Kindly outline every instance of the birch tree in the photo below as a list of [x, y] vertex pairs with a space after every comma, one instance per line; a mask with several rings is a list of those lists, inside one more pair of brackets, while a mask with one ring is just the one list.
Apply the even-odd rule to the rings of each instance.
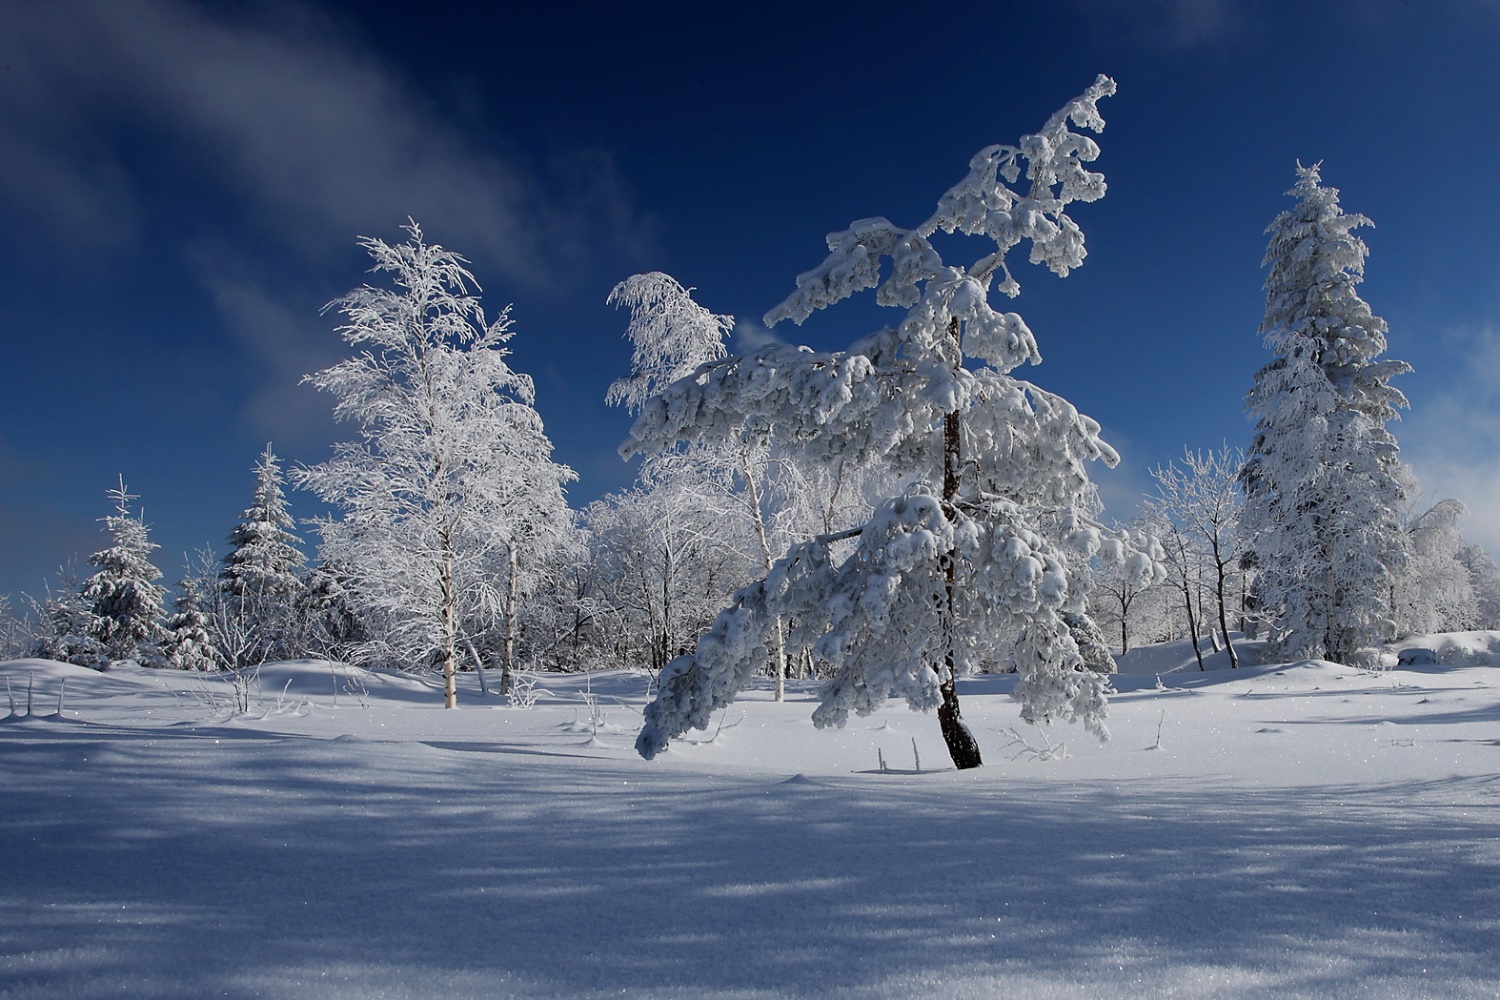
[[[1170, 523], [1180, 556], [1182, 584], [1187, 598], [1190, 631], [1195, 629], [1190, 565], [1206, 563], [1212, 575], [1212, 590], [1220, 637], [1228, 654], [1231, 668], [1239, 667], [1239, 658], [1233, 642], [1230, 615], [1232, 583], [1242, 555], [1240, 536], [1241, 497], [1237, 481], [1244, 462], [1242, 453], [1225, 445], [1217, 451], [1184, 451], [1183, 464], [1170, 463], [1153, 471], [1158, 493], [1148, 503], [1148, 509]], [[1193, 643], [1201, 668], [1202, 660], [1195, 633]], [[1190, 559], [1188, 550], [1196, 550]]]
[[299, 471], [296, 480], [342, 510], [342, 518], [322, 524], [324, 559], [349, 573], [351, 594], [385, 626], [361, 646], [361, 656], [433, 661], [443, 676], [445, 707], [456, 707], [456, 674], [467, 621], [512, 623], [526, 565], [549, 532], [572, 529], [563, 486], [575, 477], [570, 469], [552, 461], [552, 446], [535, 409], [533, 380], [509, 368], [507, 345], [514, 335], [508, 309], [488, 322], [476, 294], [478, 287], [462, 256], [424, 240], [420, 227], [410, 222], [407, 242], [392, 246], [377, 238], [361, 239], [378, 273], [388, 275], [395, 289], [363, 287], [328, 305], [346, 318], [338, 333], [360, 353], [306, 379], [336, 397], [334, 416], [358, 425], [360, 439], [337, 445], [332, 459]]

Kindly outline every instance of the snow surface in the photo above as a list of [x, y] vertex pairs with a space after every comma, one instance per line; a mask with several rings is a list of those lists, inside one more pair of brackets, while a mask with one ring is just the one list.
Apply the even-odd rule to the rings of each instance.
[[419, 679], [306, 661], [264, 667], [248, 715], [234, 715], [232, 690], [218, 677], [124, 667], [103, 673], [36, 660], [0, 664], [20, 713], [0, 720], [0, 998], [808, 997], [1500, 997], [1500, 670], [1475, 663], [1500, 637], [1487, 632], [1407, 644], [1439, 650], [1450, 639], [1471, 653], [1466, 662], [1363, 673], [1329, 663], [1119, 675], [1108, 746], [1064, 726], [1047, 734], [1067, 755], [1033, 753], [1004, 732], [1013, 728], [1044, 753], [1043, 731], [1019, 725], [1006, 676], [961, 681], [964, 710], [988, 757], [983, 769], [950, 770], [934, 720], [897, 706], [838, 730], [814, 730], [812, 689], [792, 685], [784, 705], [760, 687], [724, 713], [722, 729], [691, 733], [649, 764], [632, 750], [648, 680], [630, 673], [542, 677], [538, 704], [527, 711], [462, 688], [460, 710], [443, 711], [439, 689]]

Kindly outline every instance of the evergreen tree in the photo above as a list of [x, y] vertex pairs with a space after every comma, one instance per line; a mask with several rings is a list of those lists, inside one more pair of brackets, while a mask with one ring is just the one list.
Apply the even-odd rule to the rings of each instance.
[[168, 664], [178, 669], [207, 671], [223, 669], [228, 661], [214, 643], [211, 632], [212, 622], [204, 607], [203, 581], [190, 573], [179, 582], [179, 595], [175, 598], [173, 614], [165, 621], [166, 634], [162, 644], [162, 652]]
[[92, 621], [91, 611], [83, 596], [74, 565], [70, 563], [58, 569], [58, 588], [49, 591], [48, 599], [42, 603], [28, 598], [37, 621], [36, 641], [29, 652], [32, 656], [101, 669], [108, 666], [109, 657], [101, 644], [89, 635], [89, 626]]
[[303, 587], [299, 572], [306, 559], [299, 548], [301, 540], [292, 532], [295, 524], [287, 511], [278, 459], [268, 443], [255, 468], [256, 482], [250, 506], [242, 513], [240, 521], [229, 535], [230, 552], [224, 557], [220, 580], [224, 592], [240, 597], [270, 595], [291, 600]]
[[333, 660], [348, 660], [353, 658], [355, 651], [369, 637], [349, 592], [349, 575], [326, 563], [319, 563], [308, 575], [306, 587], [297, 604], [299, 631], [310, 654]]
[[1405, 559], [1401, 514], [1406, 496], [1396, 439], [1385, 426], [1407, 402], [1388, 380], [1411, 369], [1404, 362], [1380, 359], [1386, 348], [1386, 325], [1356, 293], [1369, 248], [1352, 230], [1371, 224], [1365, 216], [1346, 214], [1339, 206], [1337, 189], [1321, 185], [1318, 166], [1298, 168], [1298, 183], [1288, 192], [1298, 203], [1268, 226], [1266, 313], [1260, 329], [1275, 358], [1257, 373], [1245, 407], [1257, 424], [1241, 479], [1247, 497], [1243, 514], [1258, 575], [1257, 611], [1271, 626], [1273, 653], [1283, 658], [1321, 657], [1348, 664], [1390, 633], [1390, 584]]
[[147, 526], [141, 518], [130, 515], [129, 501], [139, 498], [127, 493], [122, 477], [119, 486], [106, 494], [116, 502], [116, 513], [103, 519], [112, 541], [111, 547], [91, 555], [90, 562], [97, 570], [84, 584], [81, 593], [89, 618], [85, 630], [86, 635], [96, 641], [108, 659], [135, 659], [154, 664], [160, 661], [158, 645], [165, 636], [161, 623], [165, 590], [156, 582], [163, 575], [150, 561], [150, 555], [158, 546], [149, 541]]
[[299, 573], [305, 561], [282, 490], [282, 472], [269, 442], [255, 467], [256, 482], [251, 503], [227, 539], [231, 547], [222, 564], [218, 583], [228, 612], [240, 617], [263, 638], [260, 643], [266, 657], [291, 655], [296, 642], [292, 635], [293, 609], [304, 587]]

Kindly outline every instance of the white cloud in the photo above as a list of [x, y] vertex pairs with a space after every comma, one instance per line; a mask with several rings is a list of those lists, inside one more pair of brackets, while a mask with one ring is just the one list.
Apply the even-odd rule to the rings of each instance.
[[505, 278], [535, 286], [573, 256], [600, 246], [629, 251], [640, 230], [606, 155], [584, 152], [547, 164], [529, 164], [477, 145], [410, 81], [350, 40], [351, 32], [296, 3], [253, 6], [239, 17], [175, 0], [114, 0], [104, 3], [58, 1], [0, 6], [0, 62], [7, 67], [0, 97], [0, 193], [55, 222], [111, 243], [143, 220], [132, 204], [125, 146], [156, 143], [161, 161], [244, 205], [244, 222], [311, 256], [347, 251], [356, 235], [389, 235], [410, 214], [439, 239], [499, 268]]
[[233, 260], [201, 246], [190, 253], [190, 265], [211, 295], [224, 321], [225, 329], [242, 356], [251, 393], [240, 409], [240, 421], [256, 434], [278, 442], [282, 448], [314, 446], [329, 441], [335, 432], [330, 401], [300, 379], [340, 360], [345, 353], [331, 322], [318, 315], [316, 303], [299, 309], [265, 290], [252, 273], [238, 268]]
[[1456, 367], [1449, 381], [1434, 395], [1413, 400], [1413, 409], [1393, 429], [1401, 443], [1403, 458], [1413, 467], [1422, 483], [1424, 497], [1431, 501], [1453, 496], [1468, 505], [1471, 514], [1464, 524], [1465, 536], [1493, 553], [1500, 553], [1500, 329], [1488, 326], [1448, 332], [1447, 339], [1460, 349], [1466, 363]]
[[[161, 262], [164, 268], [182, 266], [218, 307], [225, 337], [238, 349], [250, 395], [240, 419], [257, 433], [290, 443], [327, 437], [329, 403], [297, 380], [337, 358], [341, 346], [317, 308], [354, 283], [358, 235], [397, 240], [408, 215], [422, 223], [426, 237], [469, 256], [480, 281], [497, 289], [495, 311], [515, 289], [556, 291], [586, 279], [590, 268], [637, 256], [650, 238], [607, 154], [583, 148], [532, 160], [502, 149], [503, 138], [467, 132], [414, 82], [361, 43], [357, 32], [300, 1], [220, 5], [173, 0], [51, 0], [0, 5], [0, 208], [20, 224], [20, 240], [50, 240], [70, 253], [85, 245], [123, 256], [146, 245], [146, 226], [182, 228], [152, 233], [152, 244], [180, 247], [181, 259]], [[180, 187], [163, 203], [163, 187]]]
[[732, 334], [731, 352], [738, 354], [749, 352], [773, 344], [786, 344], [785, 340], [774, 331], [767, 328], [755, 319], [737, 316]]

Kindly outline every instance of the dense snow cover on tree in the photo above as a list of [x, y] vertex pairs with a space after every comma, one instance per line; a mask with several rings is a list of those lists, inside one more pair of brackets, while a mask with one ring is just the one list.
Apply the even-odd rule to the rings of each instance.
[[[967, 176], [943, 196], [931, 218], [909, 230], [879, 218], [861, 220], [828, 238], [830, 254], [765, 321], [803, 321], [815, 311], [872, 287], [880, 304], [906, 309], [904, 320], [835, 353], [777, 345], [702, 366], [646, 402], [621, 454], [652, 454], [682, 443], [774, 445], [813, 461], [885, 462], [913, 483], [903, 494], [887, 498], [864, 526], [794, 545], [764, 579], [741, 590], [693, 651], [668, 665], [637, 746], [649, 759], [689, 728], [703, 728], [763, 664], [776, 621], [789, 622], [792, 646], [809, 649], [833, 671], [814, 718], [817, 725], [843, 725], [851, 712], [867, 714], [895, 690], [915, 709], [938, 709], [946, 742], [960, 768], [979, 764], [979, 748], [960, 717], [953, 679], [1006, 652], [1022, 677], [1014, 692], [1027, 721], [1076, 720], [1103, 737], [1108, 681], [1083, 663], [1062, 614], [1082, 611], [1083, 587], [1066, 570], [1062, 546], [1129, 559], [1141, 578], [1158, 572], [1148, 552], [1127, 553], [1129, 537], [1106, 531], [1084, 514], [1088, 460], [1118, 461], [1093, 422], [1064, 400], [1008, 373], [1041, 357], [1033, 335], [1017, 314], [996, 312], [987, 301], [992, 288], [1014, 296], [1020, 289], [1005, 260], [1008, 252], [1029, 239], [1032, 259], [1063, 276], [1084, 261], [1083, 233], [1065, 212], [1068, 203], [1102, 198], [1104, 178], [1084, 167], [1099, 155], [1096, 143], [1068, 127], [1103, 128], [1096, 101], [1114, 92], [1114, 82], [1103, 76], [1017, 146], [991, 145], [974, 156]], [[946, 264], [931, 241], [938, 231], [984, 237], [994, 246], [968, 267]], [[857, 538], [853, 555], [835, 560], [830, 547]]]
[[1199, 658], [1199, 624], [1206, 615], [1200, 593], [1207, 575], [1218, 630], [1214, 645], [1224, 643], [1232, 668], [1240, 665], [1231, 633], [1242, 630], [1236, 583], [1242, 575], [1241, 498], [1237, 479], [1245, 461], [1242, 453], [1225, 445], [1218, 450], [1205, 452], [1185, 449], [1181, 466], [1174, 462], [1152, 471], [1158, 491], [1144, 503], [1144, 515], [1158, 520], [1174, 582], [1183, 596], [1189, 635]]
[[305, 562], [283, 492], [281, 467], [268, 443], [254, 470], [256, 481], [250, 504], [228, 537], [230, 549], [223, 559], [218, 584], [226, 612], [242, 617], [247, 625], [262, 632], [261, 648], [264, 655], [281, 658], [293, 655], [298, 642], [295, 625], [295, 610], [305, 586], [300, 573]]
[[660, 271], [634, 275], [616, 285], [606, 302], [630, 308], [632, 315], [625, 335], [632, 343], [632, 374], [611, 384], [605, 402], [626, 406], [633, 413], [670, 384], [696, 370], [698, 365], [725, 357], [724, 339], [734, 328], [733, 316], [714, 314], [694, 301], [690, 290]]
[[330, 304], [347, 319], [338, 332], [359, 354], [307, 378], [336, 397], [335, 417], [357, 423], [361, 439], [337, 445], [333, 458], [297, 472], [297, 482], [343, 509], [343, 517], [320, 523], [323, 559], [347, 573], [349, 597], [379, 623], [357, 652], [369, 662], [389, 657], [406, 664], [437, 662], [446, 678], [445, 704], [454, 706], [459, 655], [466, 651], [482, 670], [481, 647], [503, 645], [502, 668], [510, 675], [517, 604], [539, 566], [574, 528], [562, 487], [575, 477], [569, 468], [552, 461], [552, 447], [535, 408], [533, 381], [508, 367], [506, 345], [514, 335], [508, 309], [487, 323], [464, 258], [425, 240], [413, 221], [407, 242], [392, 246], [375, 237], [360, 241], [395, 290], [365, 286]]
[[173, 613], [164, 623], [167, 634], [163, 642], [162, 651], [168, 664], [179, 669], [208, 671], [217, 670], [231, 664], [220, 650], [220, 643], [216, 641], [214, 623], [206, 607], [212, 607], [212, 599], [206, 595], [201, 580], [190, 574], [179, 583], [180, 592], [174, 600]]
[[221, 579], [223, 589], [236, 596], [278, 595], [289, 600], [299, 592], [303, 585], [299, 572], [306, 559], [299, 548], [300, 540], [294, 533], [295, 523], [288, 512], [282, 488], [282, 475], [278, 459], [268, 443], [255, 468], [256, 480], [251, 503], [229, 536], [230, 550], [223, 560]]
[[1392, 630], [1389, 601], [1393, 577], [1407, 559], [1401, 515], [1407, 494], [1395, 439], [1386, 425], [1407, 402], [1388, 380], [1411, 369], [1405, 362], [1380, 358], [1386, 348], [1386, 325], [1356, 293], [1369, 248], [1352, 230], [1371, 224], [1367, 218], [1341, 210], [1337, 189], [1323, 186], [1316, 166], [1298, 168], [1298, 183], [1288, 192], [1298, 203], [1272, 221], [1264, 264], [1268, 266], [1266, 310], [1260, 331], [1275, 358], [1257, 373], [1245, 407], [1257, 424], [1242, 478], [1246, 494], [1244, 517], [1257, 570], [1259, 613], [1270, 621], [1277, 652], [1286, 657], [1316, 656], [1349, 663], [1377, 644]]
[[107, 492], [115, 504], [115, 513], [102, 519], [113, 544], [89, 557], [96, 570], [82, 585], [77, 602], [54, 602], [54, 625], [63, 629], [56, 635], [72, 663], [103, 668], [113, 660], [143, 659], [154, 664], [160, 658], [159, 644], [166, 638], [162, 624], [165, 590], [158, 582], [163, 574], [149, 560], [158, 546], [151, 542], [143, 516], [132, 515], [129, 502], [139, 498], [128, 493], [122, 477], [118, 487]]
[[[1414, 634], [1471, 630], [1481, 627], [1479, 599], [1472, 571], [1459, 558], [1464, 545], [1460, 524], [1468, 509], [1459, 501], [1445, 498], [1429, 506], [1423, 504], [1405, 512], [1402, 520], [1408, 560], [1394, 579], [1390, 599], [1395, 638]], [[1417, 489], [1412, 487], [1413, 500], [1420, 498]]]

